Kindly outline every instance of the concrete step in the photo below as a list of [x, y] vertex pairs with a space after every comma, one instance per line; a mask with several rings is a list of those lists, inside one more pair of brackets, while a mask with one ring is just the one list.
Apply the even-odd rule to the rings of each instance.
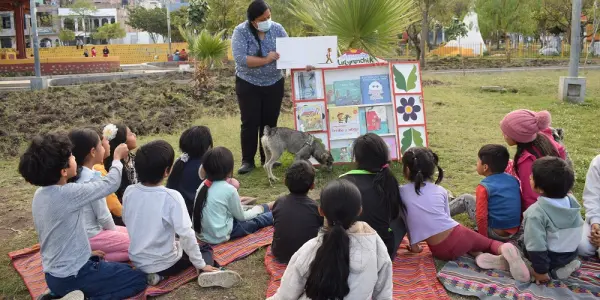
[[6, 91], [25, 90], [30, 89], [30, 80], [14, 80], [12, 81], [0, 81], [0, 91]]

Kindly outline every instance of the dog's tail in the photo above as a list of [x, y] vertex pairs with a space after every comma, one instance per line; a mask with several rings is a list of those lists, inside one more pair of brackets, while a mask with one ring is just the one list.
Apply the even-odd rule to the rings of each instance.
[[269, 126], [267, 125], [264, 127], [263, 136], [270, 136], [271, 134], [272, 128]]

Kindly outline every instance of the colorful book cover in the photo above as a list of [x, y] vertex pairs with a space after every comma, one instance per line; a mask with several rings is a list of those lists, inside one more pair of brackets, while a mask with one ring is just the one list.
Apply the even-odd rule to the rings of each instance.
[[318, 90], [316, 74], [314, 71], [309, 72], [296, 72], [297, 81], [296, 79], [297, 98], [298, 100], [317, 99], [318, 97]]
[[368, 104], [391, 103], [391, 93], [389, 79], [389, 75], [370, 75], [368, 76], [361, 76], [360, 82], [361, 80], [362, 102], [364, 104]]
[[365, 107], [360, 107], [359, 109], [359, 113], [360, 131], [360, 135], [363, 135], [367, 133], [367, 125], [366, 118]]
[[386, 137], [383, 137], [384, 142], [387, 144], [390, 155], [390, 160], [397, 160], [398, 158], [398, 151], [396, 143], [396, 137], [394, 136], [390, 136]]
[[360, 80], [346, 80], [342, 81], [337, 81], [333, 83], [334, 88], [335, 92], [335, 100], [336, 106], [341, 106], [360, 105], [362, 96], [360, 86]]
[[335, 98], [335, 92], [333, 84], [329, 84], [327, 85], [326, 86], [326, 98], [328, 106], [331, 107], [336, 105]]
[[365, 117], [367, 132], [370, 132], [378, 134], [385, 134], [389, 133], [389, 130], [387, 114], [387, 106], [376, 106], [372, 107], [365, 107]]
[[322, 131], [326, 130], [324, 107], [323, 103], [304, 103], [300, 104], [297, 104], [297, 110], [298, 130], [303, 132], [318, 131]]
[[332, 141], [331, 144], [332, 147], [331, 152], [334, 162], [352, 162], [352, 141]]
[[359, 109], [358, 107], [334, 107], [329, 109], [330, 123], [330, 127], [331, 139], [357, 138], [360, 134]]

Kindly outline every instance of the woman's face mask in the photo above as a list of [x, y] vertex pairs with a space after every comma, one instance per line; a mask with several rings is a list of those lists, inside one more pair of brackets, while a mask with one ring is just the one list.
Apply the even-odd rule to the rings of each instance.
[[272, 25], [272, 21], [270, 18], [265, 21], [259, 22], [257, 22], [257, 29], [262, 32], [267, 32], [271, 29]]

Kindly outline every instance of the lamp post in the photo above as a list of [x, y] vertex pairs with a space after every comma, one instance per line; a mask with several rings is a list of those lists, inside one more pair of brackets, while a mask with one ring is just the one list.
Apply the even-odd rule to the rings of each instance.
[[572, 0], [571, 33], [571, 44], [569, 70], [569, 76], [565, 77], [560, 77], [559, 88], [559, 98], [562, 100], [577, 103], [582, 103], [585, 97], [586, 81], [585, 77], [579, 77], [578, 75], [581, 47], [580, 39], [582, 30], [581, 25], [582, 0]]
[[37, 25], [37, 9], [35, 0], [30, 0], [30, 12], [31, 24], [30, 33], [32, 48], [33, 48], [34, 62], [35, 77], [31, 81], [31, 90], [39, 90], [47, 87], [47, 81], [41, 77], [41, 67], [39, 53], [39, 41]]
[[170, 56], [172, 54], [171, 43], [171, 25], [170, 6], [170, 2], [169, 0], [165, 0], [165, 3], [167, 15], [168, 36], [168, 52]]

